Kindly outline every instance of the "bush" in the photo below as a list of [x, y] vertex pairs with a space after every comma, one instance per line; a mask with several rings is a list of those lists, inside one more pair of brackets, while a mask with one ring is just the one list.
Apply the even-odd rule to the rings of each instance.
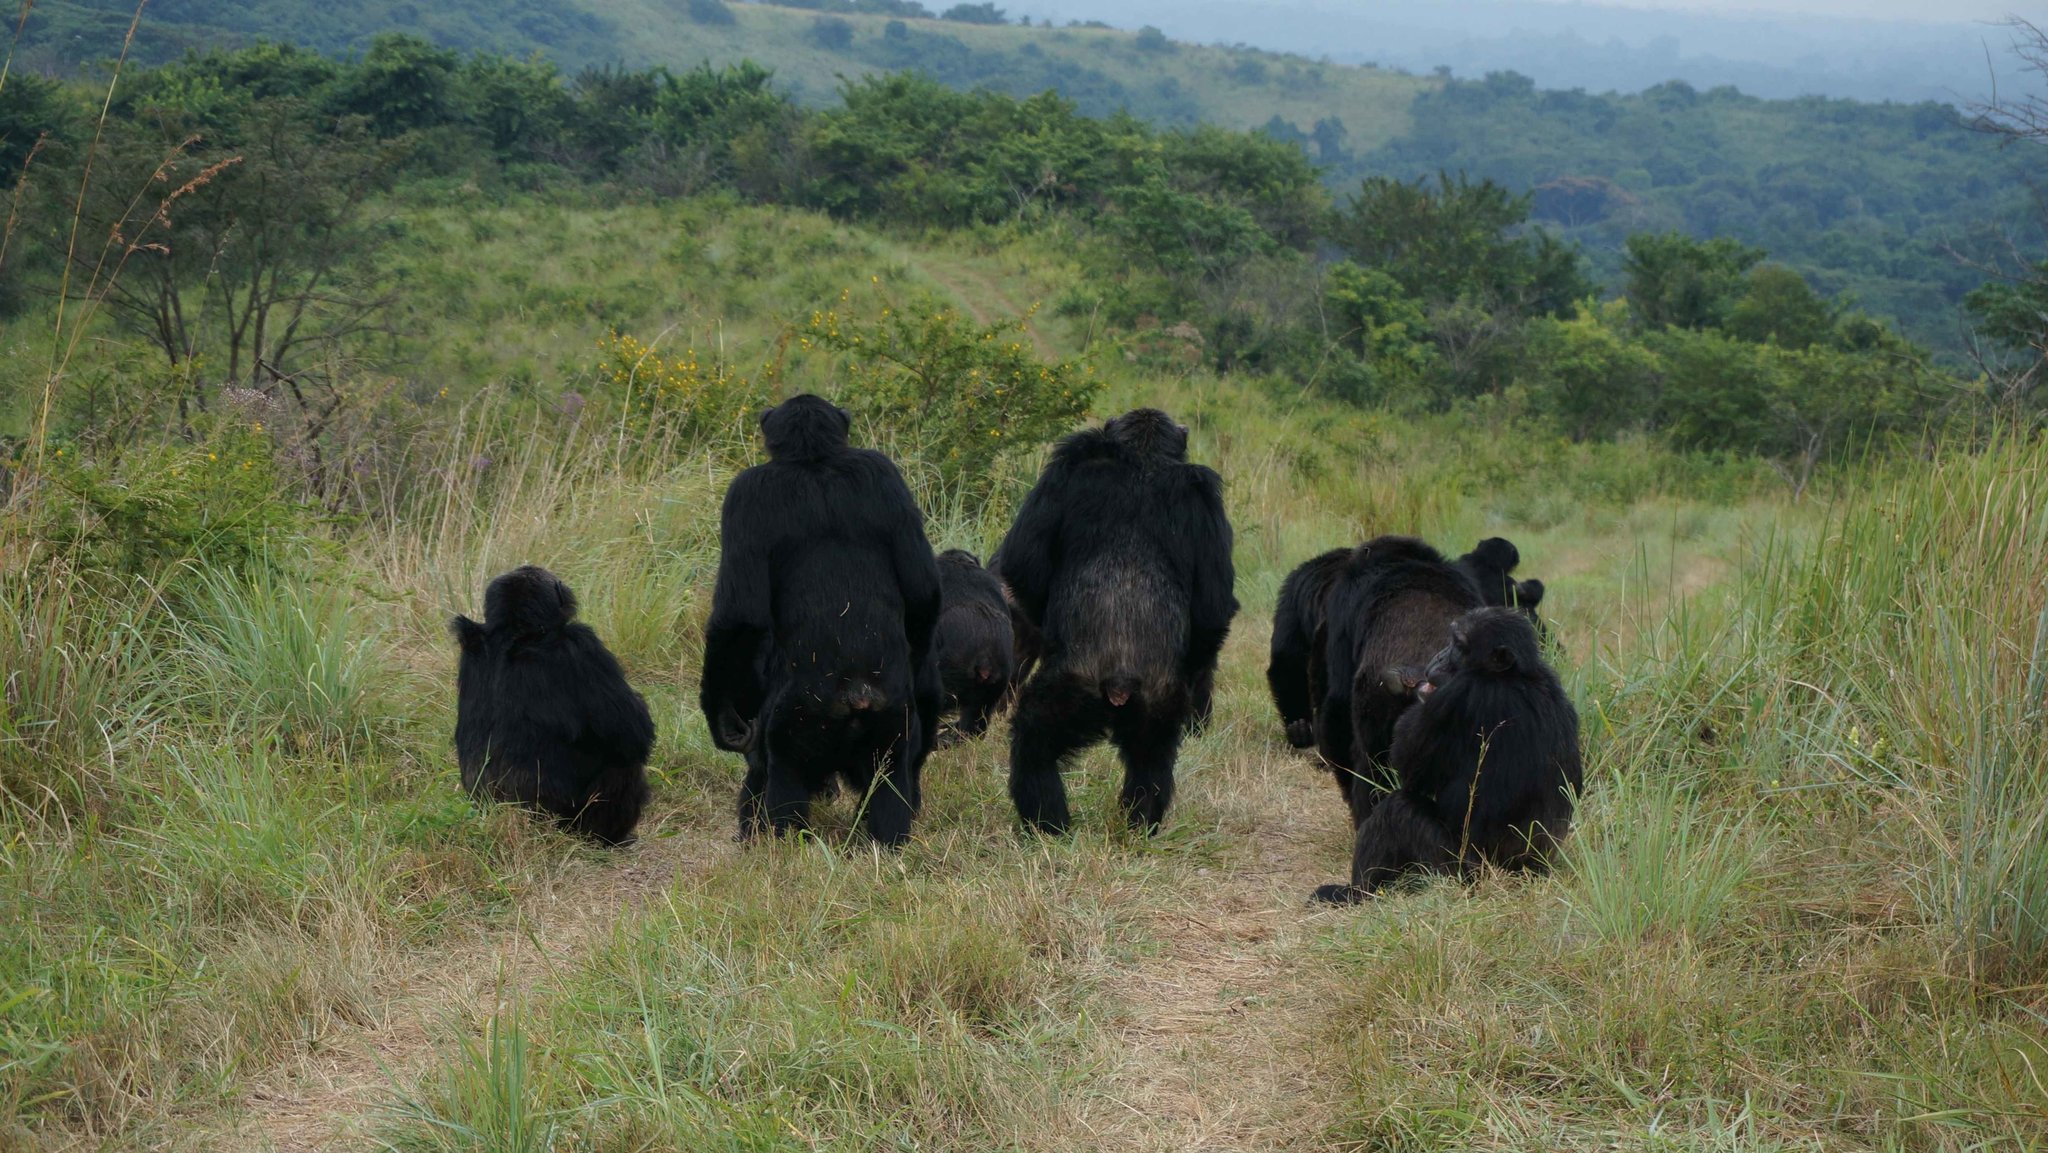
[[990, 25], [999, 25], [1008, 23], [1006, 13], [991, 2], [973, 4], [963, 3], [957, 4], [943, 12], [941, 18], [966, 23]]
[[832, 311], [815, 313], [802, 338], [803, 346], [841, 354], [845, 369], [841, 400], [856, 412], [910, 441], [948, 486], [983, 496], [992, 490], [998, 462], [1007, 455], [1034, 450], [1072, 428], [1086, 416], [1097, 386], [1091, 371], [1068, 361], [1041, 362], [1032, 350], [1025, 320], [1016, 318], [984, 327], [952, 308], [924, 299], [903, 310], [886, 306], [873, 321], [859, 321]]
[[273, 457], [273, 444], [261, 423], [224, 423], [199, 441], [167, 441], [103, 459], [87, 459], [71, 446], [55, 446], [47, 459], [48, 490], [38, 534], [79, 568], [150, 577], [184, 561], [215, 568], [251, 569], [265, 566], [270, 556], [287, 554], [308, 528], [308, 510], [285, 499]]
[[634, 423], [645, 431], [671, 435], [685, 444], [694, 444], [741, 430], [750, 416], [770, 401], [777, 372], [772, 363], [752, 377], [740, 375], [730, 363], [717, 358], [705, 363], [691, 347], [671, 357], [629, 335], [614, 333], [599, 341], [601, 355], [597, 376]]
[[850, 47], [854, 38], [854, 31], [851, 23], [837, 17], [825, 16], [815, 19], [809, 33], [812, 40], [818, 45], [829, 50], [839, 51]]
[[1152, 53], [1172, 53], [1176, 47], [1159, 28], [1148, 25], [1141, 28], [1135, 38], [1135, 46], [1141, 51]]

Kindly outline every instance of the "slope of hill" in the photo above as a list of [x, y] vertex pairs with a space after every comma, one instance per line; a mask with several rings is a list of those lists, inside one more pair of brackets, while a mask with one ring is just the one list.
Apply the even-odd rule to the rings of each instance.
[[[1665, 230], [1725, 236], [1766, 249], [1830, 293], [1847, 293], [1923, 342], [1958, 353], [1963, 345], [1955, 305], [1982, 277], [1953, 254], [2016, 237], [2023, 249], [2043, 240], [2028, 189], [2048, 177], [2048, 160], [2036, 150], [2003, 150], [1947, 105], [1759, 99], [1673, 83], [1629, 96], [1546, 91], [1513, 74], [1453, 81], [1238, 48], [1202, 47], [1106, 28], [978, 24], [704, 0], [604, 0], [411, 3], [398, 0], [319, 6], [300, 0], [167, 0], [148, 9], [134, 52], [149, 61], [203, 45], [277, 36], [337, 54], [358, 50], [379, 32], [410, 31], [463, 50], [548, 54], [570, 72], [601, 63], [688, 65], [752, 60], [774, 69], [778, 83], [807, 104], [831, 103], [843, 79], [884, 71], [918, 69], [951, 86], [1026, 95], [1055, 88], [1091, 116], [1126, 111], [1157, 124], [1256, 127], [1299, 140], [1339, 187], [1375, 173], [1411, 177], [1458, 170], [1536, 195], [1536, 218], [1584, 245], [1596, 270], [1612, 285], [1628, 232]], [[34, 9], [17, 63], [53, 71], [118, 50], [132, 11], [125, 0], [53, 0]]]

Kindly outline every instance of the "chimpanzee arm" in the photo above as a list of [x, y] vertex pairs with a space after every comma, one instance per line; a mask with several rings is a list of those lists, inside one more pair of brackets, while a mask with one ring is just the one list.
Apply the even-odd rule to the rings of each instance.
[[1071, 470], [1057, 455], [1025, 499], [1010, 530], [992, 558], [990, 567], [997, 572], [1030, 622], [1042, 627], [1053, 576], [1059, 562], [1060, 532], [1064, 516], [1064, 494]]
[[937, 564], [924, 529], [923, 516], [898, 468], [891, 462], [876, 453], [878, 499], [888, 512], [882, 523], [889, 536], [893, 565], [904, 607], [905, 629], [913, 665], [921, 664], [929, 652], [932, 636], [941, 608], [941, 587]]
[[1478, 753], [1479, 742], [1471, 715], [1471, 686], [1461, 676], [1441, 686], [1406, 710], [1395, 725], [1390, 761], [1403, 791], [1433, 803], [1449, 781], [1467, 776]]
[[735, 478], [726, 494], [721, 519], [721, 557], [711, 616], [707, 624], [699, 702], [717, 746], [732, 749], [724, 734], [722, 711], [729, 707], [741, 720], [752, 720], [760, 711], [766, 694], [757, 659], [761, 647], [773, 628], [771, 559], [777, 542], [806, 527], [789, 523], [795, 509], [778, 507], [773, 498], [775, 477], [753, 468]]
[[1187, 474], [1189, 483], [1180, 502], [1180, 539], [1190, 556], [1190, 626], [1187, 664], [1190, 672], [1212, 668], [1228, 635], [1230, 624], [1239, 606], [1234, 594], [1233, 535], [1223, 503], [1220, 476], [1203, 466], [1190, 466]]

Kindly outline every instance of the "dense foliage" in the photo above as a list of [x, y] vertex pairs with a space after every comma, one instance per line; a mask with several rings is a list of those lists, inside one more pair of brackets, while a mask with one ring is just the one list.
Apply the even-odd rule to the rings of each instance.
[[[1756, 246], [1677, 230], [1629, 234], [1620, 268], [1621, 299], [1604, 305], [1578, 249], [1555, 232], [1555, 189], [1517, 195], [1490, 179], [1368, 177], [1335, 203], [1303, 149], [1268, 132], [1154, 128], [1132, 116], [1091, 117], [1057, 94], [962, 93], [910, 72], [847, 82], [840, 106], [807, 110], [778, 91], [765, 68], [591, 69], [567, 77], [546, 59], [460, 54], [412, 36], [384, 36], [347, 62], [275, 43], [198, 55], [126, 78], [94, 132], [87, 92], [27, 83], [8, 101], [10, 122], [38, 136], [15, 154], [24, 165], [5, 298], [20, 306], [38, 285], [84, 284], [114, 321], [163, 355], [157, 369], [117, 374], [59, 414], [58, 430], [84, 443], [116, 443], [173, 399], [179, 429], [194, 428], [214, 382], [270, 389], [286, 397], [313, 455], [351, 377], [388, 355], [403, 335], [405, 286], [380, 264], [390, 198], [464, 187], [568, 191], [591, 186], [654, 197], [718, 193], [902, 229], [1063, 229], [1084, 272], [1056, 304], [1142, 361], [1282, 377], [1356, 403], [1420, 412], [1487, 403], [1584, 439], [1650, 432], [1684, 448], [1767, 457], [1801, 489], [1820, 463], [1972, 413], [1991, 399], [2024, 406], [2032, 393], [1957, 375], [1892, 328]], [[990, 414], [1012, 405], [1011, 445], [1034, 445], [1086, 409], [1072, 365], [1040, 365], [1012, 335], [929, 304], [872, 325], [865, 345], [812, 318], [805, 344], [846, 357], [849, 384], [889, 411], [916, 415], [903, 430], [933, 443], [950, 485], [974, 487], [1004, 434]], [[665, 422], [726, 427], [759, 387], [700, 372], [689, 354], [653, 375], [672, 384], [640, 396]], [[2039, 346], [2035, 283], [2021, 279], [1969, 297], [1987, 338], [2022, 353]], [[82, 202], [74, 194], [88, 160], [98, 173]], [[113, 237], [102, 249], [74, 242], [75, 235]]]

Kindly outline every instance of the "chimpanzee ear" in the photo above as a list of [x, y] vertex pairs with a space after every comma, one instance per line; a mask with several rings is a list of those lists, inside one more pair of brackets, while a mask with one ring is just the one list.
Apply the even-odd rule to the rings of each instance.
[[1511, 648], [1504, 645], [1494, 646], [1490, 656], [1490, 666], [1493, 671], [1501, 673], [1512, 671], [1516, 666], [1516, 659]]

